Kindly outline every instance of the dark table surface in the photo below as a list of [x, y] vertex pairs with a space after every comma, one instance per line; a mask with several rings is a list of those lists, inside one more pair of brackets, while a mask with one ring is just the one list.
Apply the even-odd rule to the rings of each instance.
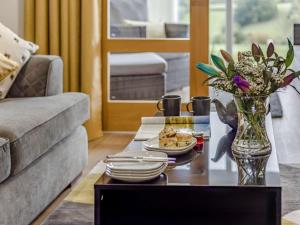
[[[238, 182], [237, 167], [235, 162], [232, 157], [231, 150], [231, 144], [235, 136], [235, 134], [230, 128], [219, 121], [217, 114], [213, 112], [211, 115], [211, 136], [209, 140], [205, 142], [202, 150], [193, 150], [187, 154], [176, 157], [176, 164], [168, 167], [168, 169], [158, 178], [150, 182], [135, 184], [124, 183], [119, 181], [114, 180], [105, 175], [103, 176], [97, 181], [96, 186], [100, 186], [105, 189], [114, 186], [132, 185], [153, 186], [203, 186], [215, 186], [228, 187], [239, 186]], [[273, 132], [272, 121], [269, 116], [267, 119], [267, 127], [269, 138], [272, 144], [272, 153], [267, 164], [266, 175], [266, 184], [260, 187], [280, 187], [280, 182], [279, 167], [277, 159], [275, 142]], [[142, 141], [132, 141], [126, 148], [124, 151], [130, 151], [143, 150], [143, 146]]]

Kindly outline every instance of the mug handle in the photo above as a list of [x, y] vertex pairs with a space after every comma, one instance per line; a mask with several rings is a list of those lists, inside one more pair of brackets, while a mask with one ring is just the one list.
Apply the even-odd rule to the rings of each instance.
[[161, 98], [157, 103], [157, 109], [160, 111], [164, 111], [164, 109], [160, 108], [160, 103], [162, 102], [163, 98]]
[[190, 104], [194, 103], [193, 102], [193, 100], [189, 102], [186, 106], [187, 111], [190, 113], [194, 113], [194, 111], [189, 109]]

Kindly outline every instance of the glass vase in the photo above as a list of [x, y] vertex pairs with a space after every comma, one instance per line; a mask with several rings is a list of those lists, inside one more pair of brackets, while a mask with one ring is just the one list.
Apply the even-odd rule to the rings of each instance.
[[235, 103], [237, 107], [238, 115], [238, 127], [236, 135], [232, 145], [232, 152], [237, 164], [238, 168], [239, 184], [244, 185], [260, 185], [265, 184], [265, 171], [267, 162], [272, 150], [272, 147], [266, 131], [266, 116], [269, 111], [269, 100], [268, 96], [257, 96], [253, 97], [243, 96], [235, 96]]

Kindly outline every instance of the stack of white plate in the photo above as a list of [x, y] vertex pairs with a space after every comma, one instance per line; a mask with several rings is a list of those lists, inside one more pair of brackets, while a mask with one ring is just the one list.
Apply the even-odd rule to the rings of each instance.
[[164, 172], [167, 167], [168, 163], [168, 156], [164, 153], [160, 152], [134, 151], [129, 151], [127, 152], [123, 152], [113, 156], [108, 157], [107, 160], [106, 174], [110, 177], [121, 181], [135, 183], [148, 181], [158, 177]]
[[193, 141], [189, 145], [182, 147], [178, 147], [174, 148], [166, 147], [164, 148], [159, 146], [159, 137], [155, 137], [144, 142], [143, 143], [145, 149], [149, 151], [162, 152], [163, 152], [170, 156], [175, 156], [185, 154], [192, 150], [194, 146], [195, 146], [197, 142], [196, 138], [193, 138]]

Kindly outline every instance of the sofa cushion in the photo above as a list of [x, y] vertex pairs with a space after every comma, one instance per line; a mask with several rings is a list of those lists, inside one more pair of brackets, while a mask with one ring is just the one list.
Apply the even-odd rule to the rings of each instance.
[[189, 54], [187, 53], [159, 53], [159, 57], [160, 56], [168, 62], [168, 61], [173, 60], [188, 58], [189, 58]]
[[11, 168], [11, 162], [10, 151], [9, 140], [4, 138], [0, 138], [0, 183], [6, 179], [10, 174]]
[[11, 98], [5, 99], [0, 102], [0, 136], [8, 138], [10, 140], [11, 156], [11, 174], [14, 175], [21, 171], [46, 152], [57, 143], [72, 133], [75, 129], [86, 121], [89, 116], [89, 99], [86, 94], [76, 93], [66, 93], [58, 95], [47, 97], [19, 98]]
[[146, 26], [133, 26], [119, 25], [115, 25], [110, 27], [110, 34], [112, 38], [133, 38], [145, 38], [146, 36]]
[[154, 53], [129, 53], [119, 54], [113, 53], [115, 54], [111, 54], [109, 59], [111, 76], [130, 75], [141, 75], [158, 74], [162, 74], [166, 72], [167, 68], [167, 62], [163, 58], [158, 55]]

